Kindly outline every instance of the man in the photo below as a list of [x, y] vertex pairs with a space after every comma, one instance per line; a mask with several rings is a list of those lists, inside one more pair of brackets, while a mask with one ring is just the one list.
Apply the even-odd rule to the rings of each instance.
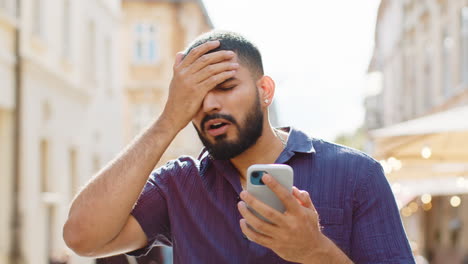
[[[291, 128], [275, 129], [269, 124], [267, 111], [275, 93], [275, 85], [272, 79], [264, 74], [260, 53], [254, 45], [238, 34], [230, 32], [211, 32], [197, 39], [185, 53], [177, 54], [167, 102], [161, 115], [119, 157], [109, 164], [91, 180], [74, 200], [64, 230], [65, 242], [77, 253], [84, 256], [102, 257], [129, 252], [133, 255], [145, 254], [153, 246], [168, 245], [173, 247], [174, 263], [352, 263], [414, 263], [393, 196], [379, 164], [366, 155], [354, 150], [309, 137], [300, 131]], [[263, 176], [263, 181], [283, 202], [288, 210], [283, 214], [267, 206], [245, 191], [247, 169], [251, 164], [288, 163], [294, 170], [294, 187], [291, 194], [268, 175]], [[180, 130], [191, 121], [205, 147], [198, 159], [183, 156], [150, 173], [164, 151]], [[264, 222], [246, 209], [247, 204], [274, 223]]]

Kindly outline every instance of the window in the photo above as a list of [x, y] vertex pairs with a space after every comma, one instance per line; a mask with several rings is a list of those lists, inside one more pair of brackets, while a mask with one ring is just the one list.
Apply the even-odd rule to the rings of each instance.
[[0, 9], [3, 10], [7, 10], [7, 0], [0, 0]]
[[87, 26], [87, 30], [85, 40], [85, 47], [84, 51], [85, 51], [83, 64], [85, 75], [88, 81], [92, 82], [96, 82], [96, 61], [97, 63], [96, 54], [96, 30], [94, 21], [90, 20]]
[[17, 5], [17, 0], [0, 0], [0, 13], [3, 13], [9, 16], [16, 17], [17, 17], [16, 10], [17, 10], [16, 3]]
[[405, 94], [406, 102], [403, 104], [407, 106], [405, 108], [406, 115], [403, 116], [403, 119], [409, 119], [415, 117], [418, 113], [418, 102], [421, 98], [418, 98], [418, 89], [416, 79], [416, 65], [415, 61], [416, 57], [415, 49], [415, 31], [411, 29], [406, 36], [407, 46], [404, 52], [404, 71], [405, 91], [402, 93]]
[[41, 140], [40, 145], [40, 153], [39, 151], [40, 157], [40, 186], [40, 190], [42, 193], [49, 192], [51, 191], [50, 186], [50, 171], [49, 150], [49, 145], [47, 141], [45, 140]]
[[112, 72], [113, 63], [112, 59], [113, 49], [113, 42], [111, 37], [110, 36], [105, 39], [105, 41], [104, 62], [105, 66], [104, 70], [105, 80], [105, 85], [107, 88], [108, 92], [112, 92]]
[[159, 58], [159, 52], [157, 34], [155, 26], [152, 24], [140, 23], [135, 26], [135, 32], [134, 55], [134, 61], [137, 63], [148, 64], [152, 64], [157, 62]]
[[46, 235], [44, 241], [45, 246], [46, 244], [47, 256], [48, 254], [49, 263], [62, 263], [57, 261], [60, 260], [57, 255], [54, 251], [56, 248], [56, 238], [60, 236], [60, 235], [57, 231], [57, 227], [59, 224], [57, 220], [57, 209], [55, 205], [47, 205], [45, 209], [46, 209], [46, 217], [45, 221], [46, 225]]
[[423, 93], [424, 103], [423, 101], [425, 111], [430, 110], [433, 104], [433, 90], [432, 79], [433, 71], [432, 67], [433, 63], [432, 59], [433, 57], [433, 49], [431, 37], [431, 23], [430, 16], [427, 14], [423, 17], [422, 22], [424, 30], [424, 43], [428, 43], [424, 47], [424, 51], [422, 55], [423, 63]]
[[98, 154], [94, 154], [92, 161], [93, 172], [91, 173], [96, 173], [101, 169], [101, 165], [100, 158]]
[[66, 58], [69, 58], [70, 54], [70, 49], [71, 39], [70, 41], [71, 35], [71, 30], [72, 30], [70, 26], [71, 22], [70, 0], [64, 0], [63, 3], [63, 7], [62, 36], [62, 56]]
[[424, 98], [425, 96], [424, 104], [425, 110], [429, 110], [432, 106], [433, 101], [432, 94], [433, 96], [432, 77], [432, 55], [429, 48], [427, 48], [425, 52], [424, 59], [424, 64], [423, 68], [424, 78], [423, 82], [424, 84]]
[[443, 31], [442, 46], [442, 87], [444, 96], [447, 97], [451, 96], [452, 92], [452, 88], [451, 61], [451, 52], [453, 45], [453, 39], [449, 36], [447, 28], [446, 27]]
[[461, 66], [461, 75], [462, 81], [467, 87], [468, 85], [468, 6], [462, 8], [461, 13], [461, 46], [460, 44], [461, 50], [462, 61]]
[[5, 172], [4, 168], [6, 167], [5, 161], [7, 161], [7, 155], [8, 151], [6, 146], [8, 141], [12, 141], [11, 140], [5, 132], [6, 121], [3, 116], [5, 115], [0, 107], [0, 175], [4, 175], [3, 173]]
[[32, 3], [32, 11], [33, 15], [32, 20], [32, 33], [37, 36], [42, 37], [44, 33], [42, 24], [44, 15], [43, 13], [41, 0], [33, 0]]
[[79, 182], [77, 170], [77, 155], [76, 150], [72, 148], [72, 149], [69, 150], [69, 162], [70, 184], [71, 197], [73, 198], [77, 193], [79, 188]]

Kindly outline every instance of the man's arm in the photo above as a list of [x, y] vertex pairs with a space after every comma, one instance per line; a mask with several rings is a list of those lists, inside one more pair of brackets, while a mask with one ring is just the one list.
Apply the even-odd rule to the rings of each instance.
[[149, 126], [145, 132], [141, 135], [124, 151], [113, 161], [100, 171], [84, 188], [77, 196], [72, 203], [67, 221], [64, 226], [63, 234], [66, 244], [80, 255], [90, 256], [103, 255], [124, 248], [128, 251], [141, 247], [142, 241], [147, 239], [143, 232], [127, 233], [125, 227], [135, 230], [142, 229], [130, 215], [132, 208], [139, 196], [152, 170], [179, 131], [187, 125], [200, 108], [206, 94], [219, 84], [233, 76], [239, 65], [231, 62], [235, 54], [230, 51], [221, 51], [205, 54], [209, 51], [219, 46], [219, 41], [212, 41], [201, 45], [194, 49], [184, 58], [182, 53], [178, 53], [174, 67], [174, 72], [169, 91], [169, 96], [163, 112], [160, 117]]
[[73, 201], [63, 233], [65, 241], [77, 254], [91, 256], [96, 251], [117, 237], [127, 222], [132, 208], [146, 182], [149, 175], [167, 147], [177, 133], [168, 120], [160, 118], [124, 152], [114, 161], [98, 173], [85, 187]]
[[143, 230], [142, 227], [135, 218], [131, 214], [128, 220], [120, 232], [117, 236], [102, 247], [85, 256], [96, 258], [103, 258], [123, 254], [145, 247], [148, 243], [148, 239]]

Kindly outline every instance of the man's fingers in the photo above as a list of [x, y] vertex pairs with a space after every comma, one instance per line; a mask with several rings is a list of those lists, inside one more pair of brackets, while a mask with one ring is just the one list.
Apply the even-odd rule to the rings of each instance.
[[268, 236], [273, 237], [277, 230], [275, 226], [261, 219], [256, 216], [249, 210], [244, 202], [239, 202], [238, 205], [238, 209], [241, 214], [247, 222], [252, 227], [257, 231], [263, 234]]
[[200, 45], [195, 48], [192, 49], [186, 56], [183, 61], [182, 60], [181, 66], [185, 67], [190, 65], [194, 62], [200, 57], [202, 56], [209, 51], [214, 49], [218, 47], [221, 43], [217, 40], [213, 41], [209, 41]]
[[201, 89], [200, 92], [202, 93], [206, 93], [228, 79], [233, 77], [234, 76], [236, 72], [235, 70], [230, 70], [232, 71], [224, 71], [215, 75], [213, 75], [207, 79], [199, 83], [198, 87], [202, 88]]
[[245, 219], [241, 219], [239, 223], [242, 231], [246, 236], [249, 240], [253, 241], [263, 246], [268, 247], [270, 246], [271, 242], [271, 238], [267, 236], [254, 231], [250, 228], [249, 228]]
[[200, 57], [195, 61], [193, 63], [190, 67], [190, 72], [192, 73], [196, 73], [201, 70], [210, 65], [226, 61], [238, 62], [235, 58], [235, 54], [233, 51], [227, 50], [223, 50], [207, 54], [205, 54]]
[[273, 208], [272, 208], [261, 201], [257, 199], [246, 191], [242, 191], [240, 195], [243, 201], [247, 204], [254, 210], [265, 218], [267, 219], [276, 225], [281, 226], [284, 222], [283, 216], [280, 212]]
[[303, 206], [308, 208], [315, 209], [310, 197], [309, 192], [300, 190], [294, 186], [293, 187], [293, 194], [296, 198]]
[[237, 70], [239, 68], [239, 64], [235, 62], [230, 61], [226, 61], [224, 62], [218, 63], [206, 66], [206, 67], [200, 70], [194, 77], [196, 82], [198, 83], [202, 82], [207, 79], [214, 75], [221, 73], [225, 71]]
[[300, 208], [294, 197], [290, 192], [290, 191], [285, 188], [279, 183], [270, 175], [266, 174], [264, 174], [262, 178], [262, 180], [276, 195], [283, 203], [285, 206], [287, 211], [291, 211], [292, 212], [296, 211]]

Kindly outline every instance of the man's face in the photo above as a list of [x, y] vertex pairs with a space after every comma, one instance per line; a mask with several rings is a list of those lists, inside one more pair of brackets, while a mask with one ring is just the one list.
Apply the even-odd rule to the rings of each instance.
[[255, 144], [262, 133], [263, 127], [263, 114], [255, 81], [247, 67], [241, 63], [238, 70], [233, 78], [229, 79], [216, 87], [207, 94], [198, 113], [197, 113], [192, 121], [203, 144], [215, 159], [230, 159], [235, 157], [242, 153], [250, 147]]

